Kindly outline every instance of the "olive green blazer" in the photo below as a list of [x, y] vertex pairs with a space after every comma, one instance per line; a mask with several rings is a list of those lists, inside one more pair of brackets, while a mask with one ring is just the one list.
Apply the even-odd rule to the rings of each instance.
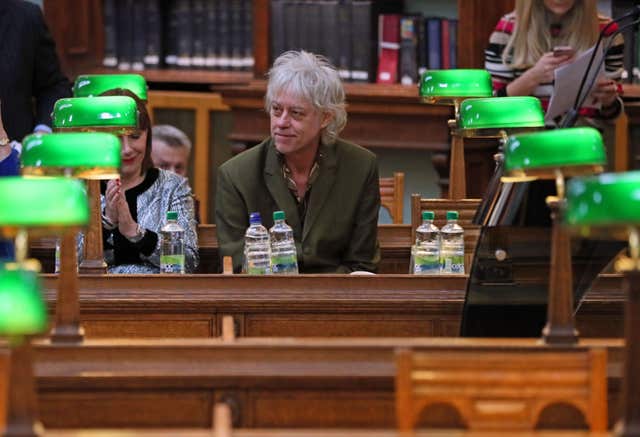
[[320, 145], [320, 171], [312, 186], [303, 227], [298, 213], [296, 201], [286, 184], [276, 150], [270, 137], [258, 145], [225, 162], [218, 170], [215, 210], [220, 256], [232, 256], [235, 273], [241, 271], [245, 231], [249, 224], [248, 220], [250, 212], [260, 212], [264, 226], [269, 228], [273, 225], [272, 212], [279, 210], [285, 211], [287, 223], [292, 227], [297, 250], [300, 273], [346, 273], [356, 270], [375, 271], [379, 260], [379, 247], [377, 239], [377, 226], [380, 201], [377, 156], [362, 147], [339, 139], [333, 145]]

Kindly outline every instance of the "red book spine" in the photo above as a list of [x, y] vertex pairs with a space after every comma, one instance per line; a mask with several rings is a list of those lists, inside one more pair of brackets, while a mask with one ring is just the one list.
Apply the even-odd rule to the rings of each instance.
[[441, 54], [442, 58], [441, 61], [441, 65], [442, 69], [451, 69], [450, 44], [450, 37], [449, 20], [444, 17], [441, 21]]
[[400, 14], [382, 14], [378, 16], [378, 69], [376, 79], [376, 83], [398, 83], [399, 54], [400, 48]]

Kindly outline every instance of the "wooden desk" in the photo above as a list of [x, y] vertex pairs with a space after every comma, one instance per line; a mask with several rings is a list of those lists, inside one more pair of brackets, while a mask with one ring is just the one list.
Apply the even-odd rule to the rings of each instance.
[[[158, 275], [81, 275], [79, 279], [81, 318], [88, 338], [113, 337], [214, 337], [220, 334], [220, 320], [223, 315], [232, 315], [236, 321], [238, 334], [244, 336], [304, 337], [315, 336], [352, 336], [379, 337], [458, 336], [467, 276], [432, 276], [390, 275], [366, 276], [334, 275], [300, 275], [284, 279], [273, 276], [260, 277], [241, 275], [188, 275], [180, 276]], [[623, 298], [620, 275], [603, 275], [587, 295], [578, 313], [577, 324], [583, 337], [623, 337]], [[54, 311], [58, 279], [56, 275], [43, 275], [43, 284], [50, 311]]]
[[[211, 427], [211, 410], [215, 402], [226, 401], [231, 405], [236, 427], [264, 428], [313, 427], [345, 427], [390, 428], [395, 427], [394, 390], [395, 367], [394, 352], [397, 347], [450, 349], [460, 347], [481, 348], [516, 344], [524, 348], [542, 348], [537, 340], [493, 339], [420, 339], [398, 338], [356, 339], [266, 339], [242, 339], [226, 342], [216, 339], [137, 340], [88, 340], [82, 345], [52, 345], [45, 341], [35, 341], [35, 370], [39, 391], [39, 411], [44, 425], [49, 428], [106, 427]], [[619, 394], [623, 340], [589, 340], [580, 344], [604, 347], [608, 350], [609, 407], [611, 424], [618, 418], [617, 398]], [[452, 418], [443, 412], [430, 416], [445, 428]]]

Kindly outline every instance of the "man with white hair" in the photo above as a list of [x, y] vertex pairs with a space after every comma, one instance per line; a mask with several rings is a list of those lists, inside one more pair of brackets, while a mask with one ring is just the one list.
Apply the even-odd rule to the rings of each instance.
[[191, 142], [185, 133], [176, 127], [169, 125], [156, 125], [152, 127], [152, 151], [151, 156], [155, 167], [162, 169], [171, 171], [186, 178], [189, 159], [192, 147]]

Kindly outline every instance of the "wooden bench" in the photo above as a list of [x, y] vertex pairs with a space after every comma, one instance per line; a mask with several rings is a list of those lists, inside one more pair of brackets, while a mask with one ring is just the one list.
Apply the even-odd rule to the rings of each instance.
[[460, 416], [466, 428], [480, 430], [510, 430], [514, 432], [535, 429], [541, 417], [555, 407], [564, 405], [569, 406], [582, 416], [592, 431], [605, 432], [607, 423], [606, 350], [599, 348], [587, 348], [521, 349], [517, 347], [453, 347], [449, 349], [437, 350], [419, 350], [401, 349], [397, 351], [396, 370], [396, 411], [399, 431], [412, 432], [420, 416], [433, 407], [446, 405], [452, 407]]
[[[40, 419], [47, 428], [124, 427], [182, 428], [189, 427], [210, 428], [213, 403], [224, 401], [231, 406], [236, 427], [264, 428], [311, 427], [336, 428], [393, 428], [395, 423], [394, 403], [395, 351], [397, 347], [434, 351], [469, 348], [517, 346], [531, 352], [543, 348], [536, 339], [418, 339], [396, 338], [358, 339], [280, 339], [266, 338], [225, 341], [220, 339], [88, 340], [82, 345], [56, 345], [46, 341], [35, 341], [35, 371], [39, 393]], [[606, 347], [608, 355], [609, 402], [610, 424], [617, 419], [623, 346], [623, 340], [590, 340], [580, 342], [585, 347]], [[446, 428], [452, 427], [456, 418], [446, 411], [432, 412], [428, 420]], [[560, 424], [575, 426], [570, 415], [560, 417]]]
[[[399, 275], [360, 276], [338, 275], [301, 275], [283, 280], [276, 277], [205, 275], [168, 276], [154, 275], [112, 275], [108, 276], [80, 275], [79, 282], [81, 320], [88, 338], [113, 337], [214, 337], [220, 335], [220, 320], [223, 315], [232, 315], [236, 321], [238, 334], [242, 336], [374, 336], [425, 337], [458, 336], [466, 286], [466, 276], [421, 276]], [[623, 337], [623, 298], [620, 275], [603, 275], [587, 295], [578, 313], [577, 324], [582, 337]], [[55, 307], [58, 279], [56, 275], [43, 275], [44, 293], [52, 314]]]
[[387, 210], [394, 224], [399, 224], [403, 223], [404, 190], [404, 172], [395, 172], [392, 177], [383, 177], [379, 178], [379, 186], [380, 190], [381, 206]]

